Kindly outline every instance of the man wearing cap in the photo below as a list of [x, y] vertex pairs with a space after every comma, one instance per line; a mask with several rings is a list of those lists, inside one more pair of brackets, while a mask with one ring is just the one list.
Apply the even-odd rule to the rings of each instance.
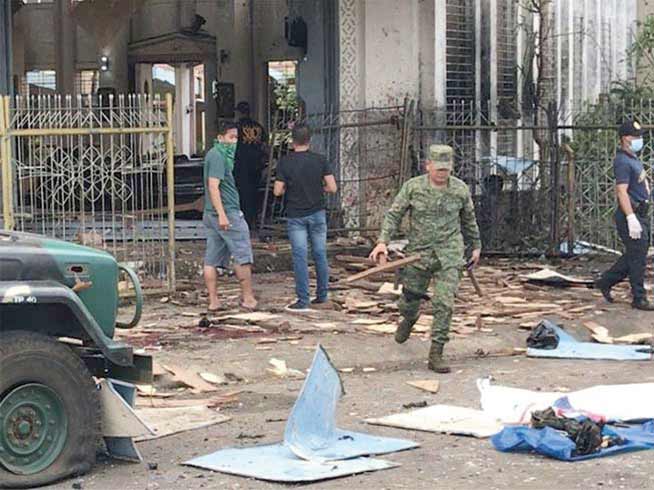
[[642, 128], [637, 121], [626, 121], [619, 127], [620, 146], [617, 151], [613, 164], [616, 183], [616, 194], [618, 205], [615, 216], [617, 230], [625, 249], [623, 254], [614, 265], [601, 276], [595, 284], [609, 303], [614, 302], [610, 292], [614, 285], [629, 277], [632, 295], [632, 307], [640, 310], [653, 311], [654, 307], [647, 299], [644, 284], [650, 235], [649, 205], [651, 198], [650, 186], [642, 163], [637, 156], [643, 147]]
[[425, 164], [426, 174], [408, 180], [402, 187], [385, 217], [378, 243], [369, 256], [375, 261], [388, 254], [387, 245], [399, 228], [403, 218], [408, 212], [410, 218], [407, 236], [409, 241], [407, 252], [421, 255], [421, 260], [403, 269], [402, 274], [403, 295], [398, 306], [402, 317], [395, 334], [395, 341], [402, 344], [409, 338], [413, 326], [418, 319], [421, 299], [425, 298], [431, 281], [435, 281], [434, 292], [431, 298], [433, 312], [432, 337], [428, 368], [442, 374], [450, 371], [442, 360], [443, 346], [447, 343], [455, 296], [465, 262], [464, 255], [466, 247], [471, 251], [471, 264], [476, 265], [480, 259], [481, 243], [473, 203], [468, 187], [464, 182], [451, 175], [453, 164], [453, 149], [448, 145], [431, 145]]

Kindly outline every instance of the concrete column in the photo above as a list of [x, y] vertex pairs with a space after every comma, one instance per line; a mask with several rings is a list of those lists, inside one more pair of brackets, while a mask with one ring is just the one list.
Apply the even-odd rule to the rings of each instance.
[[102, 55], [109, 57], [109, 70], [104, 72], [100, 71], [100, 87], [114, 87], [117, 93], [127, 93], [129, 81], [128, 72], [128, 54], [129, 32], [129, 23], [126, 22], [109, 42], [106, 46], [99, 46], [98, 61], [98, 66]]
[[137, 64], [135, 67], [136, 93], [142, 94], [146, 94], [151, 96], [153, 93], [153, 89], [152, 64]]
[[[575, 28], [574, 23], [574, 9], [572, 4], [568, 4], [567, 30], [568, 42], [568, 82], [567, 101], [566, 103], [568, 111], [571, 112], [574, 110], [574, 102], [576, 94], [574, 93], [575, 85], [574, 81], [575, 53], [575, 39], [574, 32]], [[571, 135], [571, 132], [567, 134]]]
[[[555, 63], [556, 77], [555, 81], [556, 87], [555, 85], [556, 94], [555, 99], [557, 106], [557, 110], [560, 111], [563, 105], [561, 93], [562, 93], [562, 68], [561, 64], [562, 48], [561, 44], [562, 22], [562, 13], [561, 2], [557, 1], [555, 4], [555, 12], [554, 27], [556, 58]], [[559, 119], [563, 116], [559, 111]]]
[[63, 0], [57, 0], [54, 9], [55, 15], [54, 19], [55, 27], [55, 54], [56, 76], [56, 84], [57, 92], [61, 94], [74, 94], [75, 70], [76, 36], [76, 27], [72, 16], [69, 10], [70, 2]]
[[212, 58], [204, 61], [204, 71], [205, 85], [204, 89], [205, 109], [205, 140], [209, 146], [216, 137], [217, 131], [217, 108], [215, 99], [213, 97], [213, 82], [218, 78], [217, 69], [217, 60]]
[[447, 19], [446, 0], [434, 0], [434, 23], [435, 27], [434, 32], [434, 98], [437, 107], [445, 109], [447, 103], [446, 90], [447, 86], [446, 81], [447, 72], [446, 55], [446, 35]]
[[191, 26], [194, 20], [197, 11], [196, 0], [177, 0], [178, 24], [178, 30], [187, 29]]
[[5, 2], [0, 5], [0, 60], [3, 60], [0, 63], [0, 94], [10, 94], [12, 91], [12, 51], [11, 47], [12, 31], [11, 27], [12, 25], [11, 2]]
[[602, 69], [604, 46], [602, 42], [603, 31], [602, 18], [602, 10], [608, 7], [605, 2], [600, 2], [596, 0], [593, 6], [595, 10], [595, 19], [596, 24], [595, 37], [596, 40], [594, 48], [596, 52], [595, 80], [595, 84], [593, 92], [593, 102], [597, 101], [602, 90]]
[[583, 21], [582, 44], [582, 50], [580, 63], [582, 67], [582, 83], [581, 85], [582, 89], [581, 100], [585, 102], [588, 100], [589, 94], [588, 86], [589, 80], [589, 73], [590, 67], [588, 62], [589, 44], [589, 24], [588, 20], [590, 15], [589, 9], [590, 5], [590, 0], [583, 0]]
[[[497, 122], [498, 95], [497, 84], [498, 79], [497, 72], [498, 59], [497, 44], [497, 0], [489, 0], [490, 7], [489, 26], [490, 43], [489, 47], [490, 77], [489, 117], [491, 122]], [[497, 151], [497, 132], [492, 132], [490, 136], [490, 154], [491, 158], [495, 158]]]
[[192, 125], [195, 124], [195, 104], [193, 86], [193, 74], [191, 66], [186, 64], [182, 64], [175, 67], [175, 116], [176, 130], [175, 135], [176, 149], [176, 153], [190, 156], [193, 154]]
[[[516, 57], [515, 62], [517, 67], [521, 68], [524, 60], [525, 42], [525, 31], [524, 27], [518, 27], [516, 37]], [[523, 89], [524, 79], [523, 70], [519, 68], [516, 72], [516, 97], [520, 115], [522, 115]], [[524, 158], [524, 131], [518, 130], [516, 133], [517, 158]], [[522, 20], [526, 15], [526, 12], [522, 4], [517, 4], [516, 19], [517, 25], [521, 24]], [[517, 126], [523, 126], [523, 120], [521, 116], [516, 122]]]
[[427, 1], [419, 3], [419, 16], [422, 20], [419, 24], [419, 53], [420, 75], [420, 100], [424, 108], [428, 109], [435, 105], [434, 83], [435, 79], [435, 26], [433, 20], [435, 17], [435, 7], [434, 2]]
[[252, 74], [252, 67], [249, 61], [252, 54], [252, 39], [250, 34], [251, 26], [249, 0], [242, 0], [244, 1], [234, 2], [234, 11], [233, 22], [231, 26], [231, 49], [229, 53], [230, 57], [228, 64], [228, 75], [220, 79], [235, 83], [235, 101], [246, 100], [250, 102], [252, 111], [255, 111], [253, 96], [254, 92]]

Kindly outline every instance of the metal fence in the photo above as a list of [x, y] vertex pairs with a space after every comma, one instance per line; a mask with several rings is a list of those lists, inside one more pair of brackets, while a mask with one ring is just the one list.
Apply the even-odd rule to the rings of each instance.
[[[344, 231], [352, 232], [373, 231], [379, 228], [384, 214], [403, 180], [409, 173], [409, 125], [415, 103], [408, 101], [402, 106], [366, 109], [359, 111], [328, 112], [307, 115], [298, 119], [312, 127], [312, 151], [323, 154], [333, 166], [339, 190], [337, 194], [327, 197], [328, 224], [331, 232]], [[270, 231], [282, 231], [285, 218], [285, 199], [273, 197], [271, 190], [275, 175], [277, 162], [289, 151], [291, 126], [296, 122], [295, 116], [279, 112], [270, 135], [272, 150], [267, 172], [263, 208], [260, 219], [260, 229]]]
[[53, 96], [5, 97], [0, 100], [0, 125], [2, 168], [3, 219], [5, 228], [35, 233], [108, 250], [121, 261], [129, 263], [138, 273], [147, 290], [175, 289], [174, 185], [172, 123], [172, 96], [163, 100], [142, 95], [128, 95], [115, 97], [69, 97]]
[[472, 102], [464, 101], [445, 109], [423, 109], [418, 112], [413, 130], [416, 153], [424, 152], [428, 144], [435, 141], [449, 144], [455, 149], [455, 174], [469, 185], [475, 202], [483, 243], [486, 250], [505, 252], [533, 252], [566, 253], [581, 242], [615, 249], [621, 247], [612, 216], [616, 208], [615, 183], [612, 164], [618, 145], [617, 126], [627, 118], [632, 117], [640, 121], [645, 131], [645, 145], [640, 157], [651, 177], [654, 154], [654, 109], [652, 100], [632, 100], [627, 103], [616, 104], [605, 101], [563, 116], [551, 107], [552, 118], [541, 126], [489, 121], [484, 112]]

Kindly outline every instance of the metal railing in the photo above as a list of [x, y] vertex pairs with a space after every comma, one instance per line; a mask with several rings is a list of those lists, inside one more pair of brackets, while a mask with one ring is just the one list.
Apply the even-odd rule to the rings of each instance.
[[59, 96], [1, 97], [0, 102], [0, 156], [2, 164], [2, 199], [4, 228], [34, 233], [104, 249], [112, 253], [120, 261], [129, 263], [138, 273], [146, 290], [175, 290], [175, 248], [173, 114], [172, 96], [168, 94], [164, 100], [143, 95], [126, 95], [102, 97], [65, 97]]

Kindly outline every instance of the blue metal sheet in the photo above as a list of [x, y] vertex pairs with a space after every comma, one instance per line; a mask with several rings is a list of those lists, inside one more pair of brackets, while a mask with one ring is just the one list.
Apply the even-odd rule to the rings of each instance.
[[589, 342], [580, 342], [552, 322], [548, 322], [549, 326], [555, 330], [560, 342], [555, 349], [545, 349], [527, 348], [527, 356], [531, 357], [554, 358], [580, 359], [595, 360], [630, 360], [639, 361], [652, 359], [652, 347], [640, 345], [639, 346], [623, 345], [601, 344]]
[[401, 439], [378, 437], [360, 433], [340, 430], [335, 425], [336, 404], [344, 392], [339, 375], [322, 347], [318, 345], [310, 371], [287, 422], [284, 443], [240, 449], [228, 448], [189, 461], [184, 464], [237, 475], [278, 482], [309, 482], [365, 472], [391, 468], [398, 465], [386, 461], [367, 458], [363, 456], [393, 452], [418, 447], [415, 442]]
[[319, 345], [316, 350], [311, 368], [299, 396], [287, 421], [284, 437], [285, 444], [299, 457], [313, 461], [346, 459], [362, 456], [394, 452], [418, 447], [417, 443], [408, 440], [373, 436], [365, 434], [337, 429], [335, 421], [337, 403], [344, 392], [340, 377], [324, 349]]
[[360, 458], [324, 463], [304, 460], [296, 456], [284, 444], [275, 444], [240, 449], [236, 448], [229, 448], [218, 451], [212, 454], [196, 458], [183, 464], [210, 470], [269, 481], [290, 483], [297, 482], [310, 482], [346, 476], [354, 474], [391, 468], [399, 465], [386, 461], [368, 458]]

